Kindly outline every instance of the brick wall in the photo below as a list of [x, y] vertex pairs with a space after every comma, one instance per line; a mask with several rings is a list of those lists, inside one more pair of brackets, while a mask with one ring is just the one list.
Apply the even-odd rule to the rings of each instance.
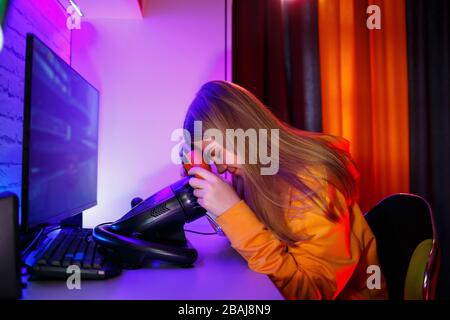
[[64, 9], [57, 0], [11, 0], [3, 28], [5, 40], [4, 47], [0, 55], [0, 192], [7, 191], [14, 192], [20, 196], [21, 182], [23, 104], [26, 33], [34, 33], [66, 61], [70, 63], [71, 35], [65, 24], [67, 15]]

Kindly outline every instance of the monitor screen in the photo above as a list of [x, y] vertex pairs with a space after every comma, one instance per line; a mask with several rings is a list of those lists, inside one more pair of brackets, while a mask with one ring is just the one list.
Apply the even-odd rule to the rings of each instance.
[[79, 213], [97, 204], [98, 119], [99, 92], [35, 36], [27, 35], [27, 48], [24, 125], [24, 142], [22, 222], [28, 229], [43, 223], [57, 224], [62, 220]]

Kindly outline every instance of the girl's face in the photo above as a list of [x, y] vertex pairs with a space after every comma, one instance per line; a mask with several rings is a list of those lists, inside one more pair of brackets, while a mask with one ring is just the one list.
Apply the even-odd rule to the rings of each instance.
[[207, 153], [209, 153], [217, 169], [218, 173], [222, 174], [227, 171], [234, 175], [238, 176], [242, 176], [242, 167], [239, 163], [238, 158], [234, 153], [229, 151], [215, 141], [209, 140], [203, 140], [203, 150], [207, 150]]

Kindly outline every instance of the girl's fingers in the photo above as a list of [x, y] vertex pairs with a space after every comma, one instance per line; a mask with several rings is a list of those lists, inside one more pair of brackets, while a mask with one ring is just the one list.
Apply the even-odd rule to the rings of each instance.
[[205, 180], [198, 178], [192, 177], [191, 179], [190, 177], [189, 183], [192, 187], [196, 189], [200, 188], [201, 189], [205, 187], [207, 183]]
[[206, 192], [202, 189], [194, 189], [193, 193], [195, 197], [196, 196], [198, 198], [203, 198], [205, 193]]
[[203, 198], [199, 198], [198, 201], [199, 205], [206, 209], [205, 206], [205, 204]]
[[197, 175], [208, 181], [213, 181], [218, 178], [217, 177], [215, 174], [201, 167], [193, 167], [189, 170], [188, 174], [191, 175]]

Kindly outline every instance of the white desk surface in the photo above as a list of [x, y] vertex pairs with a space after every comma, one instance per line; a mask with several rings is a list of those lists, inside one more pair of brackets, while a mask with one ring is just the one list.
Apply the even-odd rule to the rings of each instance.
[[[173, 266], [150, 266], [136, 270], [123, 270], [120, 276], [106, 280], [81, 280], [81, 290], [68, 290], [65, 281], [36, 281], [28, 282], [27, 288], [23, 289], [23, 299], [135, 299], [140, 300], [144, 299], [185, 300], [208, 299], [212, 300], [219, 299], [253, 299], [257, 300], [264, 299], [276, 300], [284, 298], [267, 276], [253, 272], [248, 267], [246, 262], [230, 245], [227, 238], [216, 235], [199, 235], [191, 233], [187, 233], [188, 238], [193, 246], [198, 250], [199, 256], [193, 268], [181, 268]], [[205, 232], [213, 231], [205, 217], [190, 224], [186, 224], [185, 228]]]

